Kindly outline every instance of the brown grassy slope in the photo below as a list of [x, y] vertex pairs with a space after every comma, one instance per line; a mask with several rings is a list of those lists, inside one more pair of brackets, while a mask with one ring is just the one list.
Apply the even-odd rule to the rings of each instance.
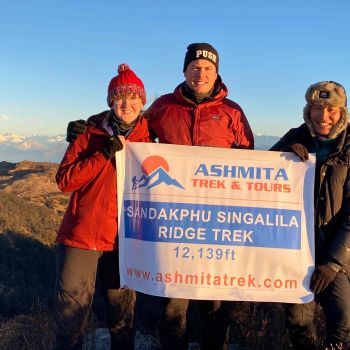
[[13, 194], [23, 199], [40, 207], [45, 207], [51, 209], [56, 213], [60, 215], [64, 213], [69, 197], [69, 194], [64, 194], [59, 191], [55, 179], [55, 175], [58, 168], [58, 164], [45, 162], [34, 162], [24, 161], [19, 163], [0, 162], [0, 190]]
[[55, 257], [53, 245], [55, 239], [57, 228], [61, 220], [62, 213], [69, 197], [58, 192], [54, 177], [59, 165], [50, 163], [23, 162], [19, 163], [0, 162], [0, 306], [0, 349], [48, 349], [48, 345], [52, 336], [49, 307], [53, 291], [55, 272]]
[[65, 207], [69, 197], [60, 193], [57, 188], [54, 176], [59, 165], [51, 163], [25, 162], [18, 163], [0, 162], [0, 301], [0, 317], [12, 317], [26, 312], [31, 305], [38, 302], [48, 305], [54, 285], [55, 265], [55, 258], [53, 245], [55, 240], [57, 229], [62, 217], [62, 212]]
[[43, 244], [52, 245], [55, 239], [56, 231], [61, 219], [60, 215], [51, 210], [46, 207], [37, 205], [29, 202], [13, 194], [0, 190], [0, 233], [10, 232], [30, 237]]
[[48, 208], [29, 203], [12, 194], [0, 191], [0, 274], [1, 278], [0, 287], [0, 315], [10, 317], [23, 313], [35, 302], [41, 301], [43, 303], [48, 304], [53, 289], [55, 269], [55, 261], [53, 244], [60, 219], [58, 215]]

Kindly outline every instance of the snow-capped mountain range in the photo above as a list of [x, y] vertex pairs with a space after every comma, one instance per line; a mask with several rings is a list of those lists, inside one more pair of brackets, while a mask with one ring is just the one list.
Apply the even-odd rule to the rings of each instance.
[[[32, 135], [26, 136], [7, 133], [5, 134], [0, 134], [0, 161], [17, 162], [25, 160], [37, 162], [44, 162], [44, 161], [56, 163], [60, 162], [68, 145], [65, 139], [65, 135], [49, 136], [44, 136]], [[255, 149], [260, 150], [267, 150], [280, 138], [275, 136], [258, 135], [254, 135], [255, 141]]]
[[7, 133], [5, 134], [0, 134], [0, 161], [17, 162], [25, 160], [42, 162], [44, 161], [57, 163], [60, 162], [67, 147], [67, 143], [65, 140], [65, 136], [60, 135], [54, 136], [44, 136], [32, 135], [26, 136]]

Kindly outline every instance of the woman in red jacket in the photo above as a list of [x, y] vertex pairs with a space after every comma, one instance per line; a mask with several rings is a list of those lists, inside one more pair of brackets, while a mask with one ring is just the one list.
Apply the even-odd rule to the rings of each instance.
[[120, 288], [117, 231], [117, 194], [115, 153], [123, 148], [123, 138], [130, 141], [150, 142], [147, 121], [142, 117], [141, 110], [147, 100], [143, 83], [125, 63], [118, 67], [118, 75], [112, 79], [109, 85], [107, 101], [110, 109], [89, 118], [87, 132], [79, 135], [75, 141], [69, 145], [56, 175], [56, 180], [61, 192], [72, 192], [67, 209], [57, 235], [58, 245], [56, 267], [56, 301], [54, 317], [55, 340], [53, 349], [81, 349], [83, 340], [83, 328], [90, 311], [97, 272], [101, 280], [108, 311], [108, 324], [111, 337], [112, 349], [133, 349], [133, 331], [132, 327], [136, 295], [133, 290]]

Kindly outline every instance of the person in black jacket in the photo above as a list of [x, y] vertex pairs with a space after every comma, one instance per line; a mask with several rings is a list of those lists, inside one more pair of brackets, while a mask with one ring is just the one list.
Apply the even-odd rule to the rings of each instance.
[[[348, 123], [349, 116], [345, 88], [341, 85], [332, 81], [324, 81], [311, 85], [307, 90], [305, 96], [307, 103], [304, 109], [304, 124], [287, 132], [270, 150], [275, 151], [291, 151], [298, 155], [302, 161], [307, 161], [309, 152], [316, 153], [316, 165], [314, 199], [315, 231], [315, 269], [311, 277], [310, 288], [315, 294], [315, 299], [322, 307], [325, 317], [326, 338], [321, 349], [350, 349], [350, 127]], [[294, 349], [304, 350], [317, 348], [313, 322], [315, 301], [305, 304], [288, 304], [286, 310], [287, 324]]]

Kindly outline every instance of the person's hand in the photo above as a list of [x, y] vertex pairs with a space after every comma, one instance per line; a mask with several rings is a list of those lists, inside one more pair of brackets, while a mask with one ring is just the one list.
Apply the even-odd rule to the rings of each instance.
[[329, 284], [334, 280], [337, 274], [337, 272], [335, 271], [330, 267], [326, 264], [318, 266], [317, 266], [311, 278], [310, 287], [311, 290], [316, 294], [321, 292], [326, 289]]
[[112, 159], [115, 155], [116, 152], [121, 150], [123, 148], [123, 144], [121, 140], [120, 140], [118, 136], [114, 136], [110, 138], [109, 138], [102, 150], [103, 154], [107, 160]]
[[86, 132], [86, 127], [87, 129], [88, 122], [84, 120], [78, 120], [74, 121], [70, 121], [68, 124], [67, 128], [67, 132], [66, 141], [70, 143], [71, 143], [76, 139], [79, 134], [82, 134]]
[[295, 143], [289, 146], [289, 150], [299, 157], [303, 162], [309, 159], [309, 155], [308, 151], [305, 146], [299, 143]]

